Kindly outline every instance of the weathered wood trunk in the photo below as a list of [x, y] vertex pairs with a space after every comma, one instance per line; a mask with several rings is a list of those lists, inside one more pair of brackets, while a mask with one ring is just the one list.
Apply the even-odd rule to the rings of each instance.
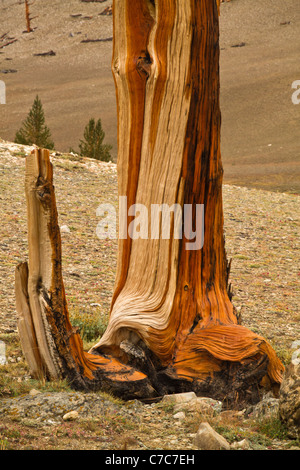
[[[53, 189], [40, 199], [40, 185], [52, 189], [52, 171], [45, 151], [29, 158], [26, 173], [35, 179], [27, 187], [29, 210], [29, 231], [34, 254], [29, 252], [29, 271], [28, 288], [31, 312], [39, 331], [44, 317], [44, 334], [37, 338], [41, 356], [50, 376], [69, 374], [78, 386], [109, 387], [116, 392], [128, 396], [135, 393], [146, 396], [188, 390], [226, 400], [256, 400], [261, 382], [280, 383], [283, 367], [270, 345], [262, 338], [240, 325], [233, 305], [228, 284], [229, 266], [226, 257], [223, 229], [222, 186], [223, 172], [220, 153], [219, 46], [218, 6], [216, 0], [114, 0], [114, 49], [112, 65], [116, 85], [118, 114], [118, 163], [119, 195], [127, 197], [127, 210], [134, 204], [144, 208], [150, 215], [154, 204], [192, 209], [192, 222], [187, 230], [186, 221], [171, 216], [170, 237], [164, 237], [162, 222], [158, 226], [159, 234], [151, 238], [153, 220], [149, 217], [148, 236], [139, 234], [130, 217], [121, 224], [116, 281], [109, 324], [105, 334], [89, 353], [83, 353], [79, 336], [69, 323], [61, 273], [60, 242]], [[198, 207], [204, 207], [204, 244], [197, 245], [199, 234]], [[188, 235], [196, 228], [195, 241]], [[36, 159], [43, 163], [33, 171]], [[35, 216], [46, 211], [47, 219]], [[113, 365], [114, 374], [110, 374], [108, 363]], [[174, 236], [182, 231], [183, 237]], [[53, 351], [48, 358], [49, 347]]]
[[29, 1], [27, 0], [25, 0], [25, 8], [26, 26], [27, 33], [32, 32], [31, 23], [31, 21], [29, 9]]
[[61, 256], [61, 242], [53, 182], [53, 170], [48, 150], [35, 150], [26, 160], [26, 180], [25, 187], [28, 212], [28, 230], [29, 262], [19, 265], [16, 270], [16, 306], [19, 319], [18, 324], [22, 347], [33, 376], [38, 377], [42, 376], [53, 380], [63, 377], [68, 378], [75, 388], [84, 389], [100, 388], [104, 390], [113, 390], [120, 395], [148, 395], [154, 392], [145, 375], [111, 357], [98, 356], [84, 352], [80, 336], [70, 323], [62, 275]]

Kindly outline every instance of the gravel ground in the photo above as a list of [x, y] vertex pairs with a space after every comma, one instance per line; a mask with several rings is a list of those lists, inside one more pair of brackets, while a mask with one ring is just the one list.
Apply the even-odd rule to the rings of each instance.
[[[263, 428], [259, 429], [259, 419], [255, 418], [256, 408], [239, 411], [222, 411], [222, 403], [209, 399], [203, 399], [207, 404], [201, 412], [194, 404], [168, 405], [163, 401], [151, 404], [145, 404], [135, 400], [124, 403], [103, 394], [87, 394], [72, 392], [41, 393], [33, 388], [30, 394], [12, 399], [4, 399], [0, 401], [0, 446], [15, 450], [27, 449], [50, 450], [76, 449], [87, 450], [177, 450], [194, 451], [198, 449], [194, 441], [195, 435], [201, 423], [207, 422], [231, 444], [231, 450], [238, 448], [241, 441], [247, 441], [245, 450], [287, 450], [291, 448], [299, 450], [299, 442], [290, 440], [286, 436], [280, 439], [264, 435]], [[271, 409], [274, 404], [270, 406], [270, 414], [274, 413]], [[271, 403], [276, 403], [273, 398]], [[260, 419], [265, 418], [261, 414]]]
[[[193, 439], [200, 423], [207, 420], [232, 443], [247, 438], [250, 448], [255, 450], [299, 448], [288, 440], [268, 437], [261, 433], [256, 422], [252, 423], [246, 416], [224, 413], [211, 417], [189, 412], [183, 420], [175, 419], [173, 407], [163, 407], [159, 404], [146, 405], [136, 401], [124, 403], [102, 394], [84, 394], [68, 391], [62, 392], [52, 391], [40, 393], [29, 395], [28, 374], [19, 346], [17, 344], [2, 377], [15, 375], [15, 382], [25, 389], [24, 396], [0, 400], [0, 449], [94, 449], [101, 450], [124, 449], [162, 449], [195, 450]], [[299, 338], [299, 196], [295, 195], [223, 185], [226, 242], [228, 257], [232, 259], [231, 279], [234, 295], [233, 302], [241, 313], [244, 325], [268, 339], [283, 361], [290, 361], [291, 343]], [[69, 226], [69, 232], [62, 233], [63, 265], [65, 283], [71, 316], [74, 310], [107, 318], [114, 283], [117, 249], [116, 241], [100, 241], [96, 235], [97, 219], [96, 212], [99, 203], [108, 202], [117, 205], [117, 174], [115, 164], [98, 162], [73, 155], [54, 153], [52, 157], [60, 224]], [[0, 140], [0, 203], [2, 218], [0, 228], [0, 338], [15, 337], [17, 331], [14, 292], [14, 271], [17, 264], [27, 259], [26, 208], [24, 194], [25, 157], [32, 149]], [[77, 409], [78, 417], [74, 422], [63, 421], [64, 413]], [[11, 391], [4, 386], [2, 396], [11, 396]]]

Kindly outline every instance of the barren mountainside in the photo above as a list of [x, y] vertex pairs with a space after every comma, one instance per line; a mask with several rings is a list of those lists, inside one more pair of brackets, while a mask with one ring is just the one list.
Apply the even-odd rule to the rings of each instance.
[[[220, 16], [222, 141], [222, 155], [225, 172], [225, 182], [265, 189], [299, 192], [299, 132], [300, 105], [292, 104], [292, 84], [299, 79], [300, 15], [298, 0], [233, 0], [222, 3]], [[106, 143], [113, 145], [113, 157], [117, 156], [117, 134], [115, 88], [111, 70], [112, 48], [112, 15], [101, 14], [112, 4], [111, 0], [100, 2], [84, 2], [80, 0], [58, 1], [36, 0], [30, 7], [32, 33], [26, 33], [26, 27], [24, 3], [11, 0], [0, 0], [0, 79], [5, 81], [7, 92], [7, 104], [0, 106], [0, 137], [12, 141], [38, 93], [45, 108], [46, 121], [51, 130], [57, 150], [66, 152], [71, 148], [78, 149], [78, 144], [89, 118], [101, 118], [106, 135]]]

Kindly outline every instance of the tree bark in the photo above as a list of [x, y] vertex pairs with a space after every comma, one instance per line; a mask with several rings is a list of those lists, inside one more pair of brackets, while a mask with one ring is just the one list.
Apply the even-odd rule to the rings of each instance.
[[[77, 387], [109, 388], [121, 396], [151, 396], [187, 390], [228, 401], [254, 401], [259, 399], [259, 385], [280, 384], [283, 366], [272, 348], [265, 340], [241, 325], [232, 302], [228, 280], [230, 266], [226, 257], [223, 229], [222, 182], [223, 173], [220, 151], [220, 136], [221, 118], [219, 96], [219, 30], [218, 7], [216, 0], [114, 0], [114, 39], [112, 67], [116, 86], [118, 114], [118, 169], [119, 195], [127, 198], [127, 211], [135, 204], [151, 213], [153, 204], [192, 208], [192, 225], [188, 233], [184, 223], [174, 215], [171, 220], [171, 234], [169, 238], [163, 236], [161, 222], [159, 226], [160, 234], [151, 239], [152, 219], [148, 221], [148, 237], [143, 236], [132, 223], [138, 219], [129, 217], [120, 228], [117, 274], [108, 328], [98, 344], [88, 353], [83, 352], [79, 335], [73, 330], [69, 322], [61, 272], [60, 240], [52, 181], [52, 170], [46, 150], [30, 156], [27, 163], [27, 195], [29, 206], [29, 236], [33, 237], [30, 243], [28, 288], [31, 310], [42, 360], [49, 376], [68, 375]], [[197, 225], [197, 209], [204, 206], [204, 243], [202, 248], [192, 249], [189, 234]], [[183, 234], [182, 238], [174, 236], [179, 228]]]
[[31, 27], [31, 21], [29, 9], [29, 1], [27, 0], [25, 0], [25, 9], [26, 25], [26, 29], [28, 33], [33, 31]]

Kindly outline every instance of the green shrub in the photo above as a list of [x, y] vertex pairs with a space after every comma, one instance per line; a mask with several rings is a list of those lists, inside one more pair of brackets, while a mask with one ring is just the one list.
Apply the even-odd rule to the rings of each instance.
[[103, 314], [97, 313], [86, 313], [75, 310], [70, 315], [70, 320], [73, 327], [77, 327], [79, 329], [82, 339], [87, 342], [91, 342], [95, 341], [104, 334], [107, 327], [107, 318]]
[[286, 428], [279, 418], [269, 418], [262, 420], [259, 424], [258, 429], [260, 433], [266, 436], [271, 439], [287, 439], [288, 435], [287, 429]]

